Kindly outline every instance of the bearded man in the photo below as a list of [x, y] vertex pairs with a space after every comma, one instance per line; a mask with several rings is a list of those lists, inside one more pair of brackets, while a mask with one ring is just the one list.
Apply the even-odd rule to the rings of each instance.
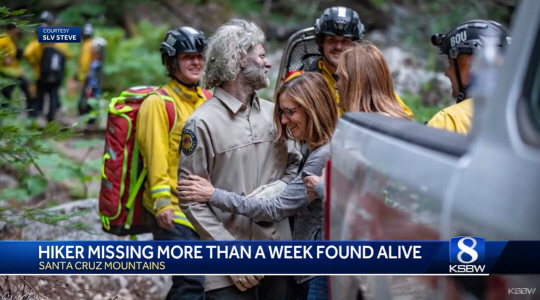
[[[276, 141], [273, 119], [274, 103], [258, 98], [256, 91], [269, 85], [268, 72], [271, 67], [265, 53], [264, 45], [265, 37], [261, 29], [253, 23], [236, 19], [221, 26], [209, 40], [205, 56], [206, 68], [203, 80], [207, 88], [215, 88], [213, 97], [198, 108], [184, 125], [180, 148], [181, 155], [178, 172], [178, 180], [188, 179], [194, 174], [210, 181], [214, 187], [243, 195], [251, 194], [261, 186], [276, 190], [282, 189], [294, 179], [301, 158], [293, 143]], [[291, 227], [287, 219], [277, 222], [256, 222], [242, 215], [224, 212], [211, 205], [183, 200], [186, 195], [179, 194], [179, 205], [202, 240], [292, 240]], [[278, 276], [267, 277], [255, 276], [207, 276], [205, 281], [206, 299], [288, 299], [290, 278]]]

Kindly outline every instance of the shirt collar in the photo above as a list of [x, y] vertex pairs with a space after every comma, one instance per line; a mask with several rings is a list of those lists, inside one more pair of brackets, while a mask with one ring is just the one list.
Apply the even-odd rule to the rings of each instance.
[[174, 93], [180, 97], [183, 101], [190, 102], [195, 102], [199, 100], [199, 98], [202, 98], [202, 92], [200, 88], [201, 87], [189, 87], [185, 86], [177, 81], [173, 79], [170, 79], [168, 85]]
[[318, 66], [325, 79], [331, 87], [335, 87], [334, 86], [336, 83], [335, 77], [333, 75], [326, 67], [326, 66], [322, 59], [318, 61]]
[[[220, 100], [222, 102], [235, 114], [237, 113], [244, 104], [233, 96], [231, 95], [223, 89], [219, 87], [216, 87], [214, 92], [214, 96]], [[252, 100], [252, 106], [256, 108], [256, 109], [260, 111], [260, 101], [258, 97], [255, 92], [253, 99]]]

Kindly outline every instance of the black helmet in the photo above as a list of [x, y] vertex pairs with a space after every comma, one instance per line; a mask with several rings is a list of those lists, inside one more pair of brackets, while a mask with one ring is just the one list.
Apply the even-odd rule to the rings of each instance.
[[54, 16], [48, 11], [43, 11], [40, 15], [40, 21], [41, 23], [45, 23], [49, 25], [51, 25], [54, 21]]
[[355, 40], [361, 40], [365, 31], [364, 26], [360, 20], [357, 12], [349, 8], [343, 7], [332, 7], [326, 9], [320, 17], [316, 20], [314, 25], [315, 33], [320, 40], [322, 34], [339, 35], [346, 37], [351, 37]]
[[483, 40], [487, 37], [494, 37], [499, 40], [498, 47], [505, 47], [509, 44], [511, 39], [506, 28], [499, 23], [489, 20], [471, 20], [457, 26], [446, 34], [436, 34], [431, 37], [432, 44], [436, 46], [440, 49], [440, 54], [446, 55], [455, 61], [454, 66], [459, 92], [456, 99], [458, 103], [466, 98], [468, 85], [466, 86], [462, 83], [462, 79], [460, 74], [460, 70], [457, 62], [458, 56], [462, 54], [474, 54], [477, 48], [483, 47]]
[[91, 24], [88, 23], [84, 25], [82, 29], [82, 36], [84, 36], [88, 37], [92, 36], [94, 32], [93, 27]]
[[498, 37], [500, 40], [499, 47], [504, 47], [510, 44], [510, 39], [508, 30], [500, 24], [496, 22], [488, 20], [471, 20], [461, 24], [448, 32], [447, 34], [442, 34], [440, 33], [432, 35], [431, 40], [433, 45], [439, 47], [441, 54], [447, 55], [450, 59], [455, 59], [461, 54], [473, 54], [475, 49], [483, 46], [482, 37]]
[[207, 44], [207, 40], [202, 31], [198, 31], [191, 27], [181, 27], [168, 31], [164, 40], [160, 46], [160, 52], [164, 55], [177, 57], [175, 56], [180, 53], [191, 52], [203, 52]]

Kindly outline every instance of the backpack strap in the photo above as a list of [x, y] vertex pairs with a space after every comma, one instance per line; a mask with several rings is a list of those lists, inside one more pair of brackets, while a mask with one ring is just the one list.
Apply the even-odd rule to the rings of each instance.
[[175, 127], [177, 122], [176, 105], [174, 100], [169, 94], [163, 87], [159, 87], [155, 89], [155, 91], [164, 101], [164, 103], [169, 122], [169, 135], [171, 135], [173, 130]]
[[[156, 94], [163, 100], [168, 118], [169, 122], [169, 137], [171, 136], [172, 132], [176, 125], [177, 120], [176, 115], [176, 107], [174, 99], [161, 87], [157, 87], [145, 97], [151, 94]], [[147, 168], [143, 168], [135, 183], [129, 193], [129, 197], [127, 202], [126, 207], [129, 211], [125, 228], [129, 229], [132, 223], [133, 213], [132, 207], [134, 203], [136, 196], [144, 183], [148, 171]], [[135, 143], [134, 152], [134, 157], [139, 157], [139, 152], [138, 145], [139, 144]]]
[[213, 95], [210, 91], [205, 89], [201, 89], [202, 91], [202, 92], [206, 98], [207, 100], [213, 97]]
[[[133, 110], [132, 106], [125, 105], [118, 109], [114, 107], [118, 104], [124, 103], [126, 99], [143, 101], [147, 97], [152, 94], [157, 94], [164, 103], [169, 123], [169, 138], [177, 122], [176, 107], [174, 99], [161, 87], [143, 86], [131, 88], [122, 92], [120, 96], [112, 99], [109, 108], [109, 113], [121, 116], [122, 115]], [[139, 150], [138, 143], [135, 142], [133, 149], [130, 187], [127, 201], [124, 208], [128, 211], [124, 228], [129, 230], [133, 222], [134, 212], [133, 208], [138, 194], [144, 183], [147, 173], [147, 169], [143, 167], [140, 174], [133, 174], [138, 170]], [[101, 215], [103, 227], [108, 231], [110, 230], [110, 220], [119, 216], [120, 212], [113, 218]], [[105, 162], [112, 154], [106, 153], [103, 157], [103, 167]], [[102, 168], [102, 175], [105, 179], [106, 177]], [[124, 182], [124, 177], [121, 181]]]
[[306, 66], [304, 70], [307, 72], [317, 72], [315, 71], [321, 72], [321, 68], [319, 66], [319, 62], [323, 60], [322, 59], [318, 59], [318, 60], [313, 61], [308, 65]]

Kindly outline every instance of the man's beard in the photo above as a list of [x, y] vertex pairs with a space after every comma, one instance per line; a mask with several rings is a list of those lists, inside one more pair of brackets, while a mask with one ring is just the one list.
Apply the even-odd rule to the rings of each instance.
[[254, 63], [250, 63], [242, 72], [244, 79], [244, 83], [249, 86], [256, 90], [262, 89], [267, 87], [270, 85], [270, 81], [265, 72], [265, 67], [259, 67]]

